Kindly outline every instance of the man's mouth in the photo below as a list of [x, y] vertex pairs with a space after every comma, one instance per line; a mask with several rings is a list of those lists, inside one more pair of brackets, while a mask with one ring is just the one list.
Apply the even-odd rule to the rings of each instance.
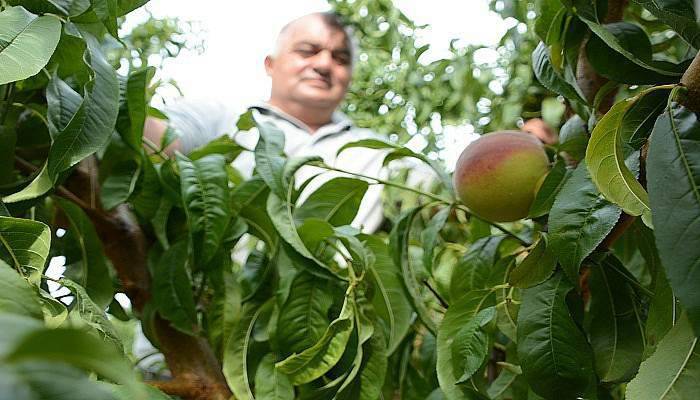
[[303, 80], [313, 85], [314, 86], [330, 87], [331, 85], [330, 80], [325, 79], [321, 78], [304, 78]]

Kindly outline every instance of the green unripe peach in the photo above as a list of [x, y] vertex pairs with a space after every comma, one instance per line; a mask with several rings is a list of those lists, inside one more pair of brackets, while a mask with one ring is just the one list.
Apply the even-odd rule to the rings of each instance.
[[467, 146], [458, 159], [454, 174], [454, 186], [458, 196], [466, 206], [478, 216], [494, 222], [504, 222], [513, 221], [526, 217], [537, 191], [549, 169], [549, 161], [541, 142], [533, 136], [522, 132], [512, 131], [501, 131], [484, 135]]

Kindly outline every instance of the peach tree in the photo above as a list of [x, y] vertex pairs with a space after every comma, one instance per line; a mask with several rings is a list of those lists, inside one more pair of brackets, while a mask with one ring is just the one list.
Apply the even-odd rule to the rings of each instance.
[[[169, 131], [161, 144], [143, 138], [143, 125], [148, 115], [165, 116], [149, 106], [154, 69], [133, 63], [121, 70], [111, 51], [133, 45], [118, 33], [123, 17], [146, 2], [123, 0], [0, 0], [0, 389], [11, 399], [524, 399], [687, 399], [699, 393], [700, 265], [700, 29], [692, 0], [571, 0], [495, 1], [492, 8], [526, 26], [539, 43], [532, 53], [532, 73], [548, 97], [557, 96], [566, 106], [557, 144], [546, 146], [549, 169], [524, 219], [502, 224], [481, 219], [456, 198], [451, 177], [436, 160], [389, 140], [370, 139], [346, 144], [340, 151], [365, 147], [382, 155], [385, 165], [402, 158], [425, 164], [435, 173], [431, 191], [383, 178], [354, 174], [317, 157], [289, 158], [284, 155], [284, 135], [273, 126], [256, 125], [253, 114], [243, 114], [233, 131], [257, 130], [261, 138], [253, 149], [244, 148], [225, 135], [185, 155], [167, 156], [162, 150], [175, 135]], [[414, 195], [386, 231], [366, 233], [351, 226], [369, 185], [382, 185]], [[135, 324], [164, 358], [163, 369], [147, 368], [132, 346]], [[230, 163], [244, 152], [252, 152], [256, 162], [255, 176], [244, 181]], [[344, 13], [365, 6], [396, 15], [391, 1], [332, 2]], [[65, 259], [65, 271], [58, 277], [48, 267], [57, 258]], [[298, 170], [313, 168], [318, 174], [298, 182]], [[328, 173], [339, 174], [318, 186], [310, 183]], [[509, 204], [508, 194], [494, 194], [492, 200]], [[126, 310], [115, 298], [129, 298]]]

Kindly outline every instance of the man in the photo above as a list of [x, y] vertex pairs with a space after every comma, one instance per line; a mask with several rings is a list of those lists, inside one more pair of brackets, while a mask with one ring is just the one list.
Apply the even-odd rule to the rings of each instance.
[[[313, 155], [321, 156], [327, 164], [357, 173], [377, 177], [381, 171], [381, 152], [364, 149], [349, 149], [336, 158], [336, 152], [346, 143], [376, 136], [370, 130], [355, 128], [347, 117], [336, 111], [347, 91], [351, 79], [354, 55], [351, 36], [335, 14], [328, 13], [313, 13], [292, 21], [281, 30], [273, 53], [265, 58], [265, 68], [272, 81], [269, 101], [252, 106], [258, 122], [272, 124], [285, 133], [285, 154], [290, 157]], [[229, 133], [234, 129], [235, 119], [222, 108], [206, 103], [192, 104], [181, 102], [165, 110], [171, 126], [181, 135], [166, 151], [170, 153], [177, 151], [185, 153], [225, 133]], [[380, 187], [372, 185], [365, 196], [354, 225], [370, 232], [378, 228], [382, 220]], [[168, 126], [163, 120], [148, 119], [144, 136], [157, 144]], [[251, 176], [254, 165], [254, 155], [245, 151], [232, 164], [247, 178]], [[248, 149], [253, 149], [258, 139], [257, 131], [237, 133], [234, 139]], [[314, 167], [304, 167], [296, 174], [297, 184], [322, 171]], [[310, 192], [338, 174], [325, 173], [312, 181], [305, 191]]]

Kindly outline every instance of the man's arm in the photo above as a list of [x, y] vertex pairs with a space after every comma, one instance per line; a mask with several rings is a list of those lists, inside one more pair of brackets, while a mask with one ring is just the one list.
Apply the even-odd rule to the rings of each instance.
[[[152, 144], [157, 148], [160, 148], [160, 146], [168, 128], [168, 122], [161, 119], [149, 116], [146, 120], [143, 133], [144, 141], [148, 140]], [[177, 151], [182, 151], [182, 147], [179, 138], [177, 138], [161, 151], [167, 155], [172, 156]], [[150, 146], [144, 145], [149, 152], [152, 153], [156, 151]]]

